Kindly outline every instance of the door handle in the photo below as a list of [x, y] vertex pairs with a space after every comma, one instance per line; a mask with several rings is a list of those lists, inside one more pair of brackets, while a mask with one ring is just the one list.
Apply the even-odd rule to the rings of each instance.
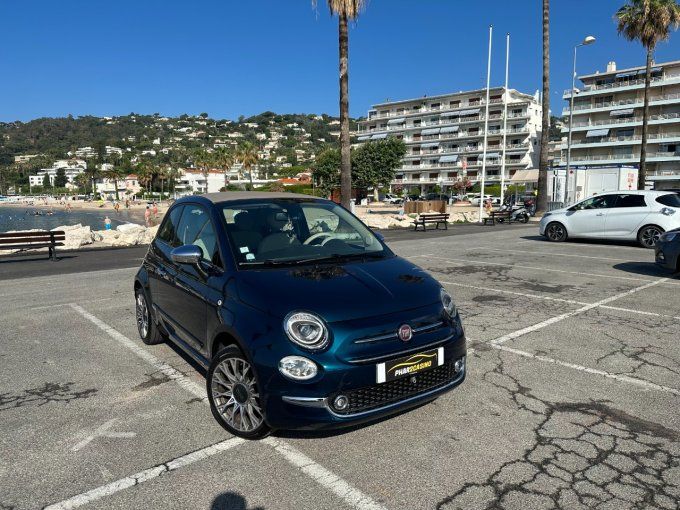
[[604, 213], [599, 213], [597, 214], [595, 215], [597, 216], [604, 216]]

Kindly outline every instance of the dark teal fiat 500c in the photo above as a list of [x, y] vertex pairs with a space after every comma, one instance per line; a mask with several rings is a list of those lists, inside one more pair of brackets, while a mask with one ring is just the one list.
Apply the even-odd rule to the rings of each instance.
[[207, 391], [213, 415], [231, 434], [257, 439], [273, 429], [310, 429], [347, 426], [376, 419], [427, 402], [462, 383], [466, 372], [466, 340], [460, 317], [452, 298], [433, 277], [417, 266], [395, 255], [379, 237], [343, 207], [330, 201], [287, 193], [229, 192], [182, 198], [171, 205], [135, 279], [136, 316], [139, 333], [144, 342], [151, 345], [169, 339], [207, 369]]

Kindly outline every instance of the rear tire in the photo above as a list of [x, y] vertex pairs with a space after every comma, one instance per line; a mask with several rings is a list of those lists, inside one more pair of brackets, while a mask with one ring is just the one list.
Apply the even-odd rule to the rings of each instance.
[[549, 241], [554, 242], [562, 242], [566, 240], [568, 236], [566, 228], [561, 223], [557, 222], [553, 222], [548, 224], [545, 230], [545, 236]]
[[139, 336], [146, 345], [155, 345], [163, 342], [164, 338], [151, 316], [151, 309], [145, 292], [140, 288], [135, 290], [136, 312], [136, 319]]
[[520, 218], [520, 222], [525, 224], [529, 222], [529, 218], [528, 214], [523, 214]]
[[268, 435], [272, 429], [267, 425], [263, 408], [260, 386], [251, 364], [236, 346], [232, 345], [219, 350], [212, 358], [206, 380], [208, 397], [212, 413], [214, 417], [222, 427], [232, 434], [247, 439], [259, 439]]
[[665, 232], [662, 228], [655, 225], [646, 225], [639, 230], [637, 238], [638, 242], [641, 246], [645, 248], [650, 249], [654, 248], [660, 237]]

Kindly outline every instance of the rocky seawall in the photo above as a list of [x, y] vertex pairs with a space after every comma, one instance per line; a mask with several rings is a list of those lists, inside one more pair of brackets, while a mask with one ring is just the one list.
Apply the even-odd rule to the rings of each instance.
[[[131, 223], [119, 225], [116, 229], [106, 230], [92, 230], [90, 226], [84, 226], [80, 224], [56, 227], [52, 231], [65, 231], [65, 238], [64, 246], [56, 248], [59, 250], [75, 250], [84, 247], [121, 247], [142, 245], [151, 243], [157, 232], [158, 226], [150, 227]], [[0, 250], [0, 255], [5, 255], [19, 252], [20, 250]], [[21, 250], [23, 251], [47, 251], [47, 249], [39, 249], [37, 250]], [[33, 229], [27, 231], [42, 231], [39, 229]]]

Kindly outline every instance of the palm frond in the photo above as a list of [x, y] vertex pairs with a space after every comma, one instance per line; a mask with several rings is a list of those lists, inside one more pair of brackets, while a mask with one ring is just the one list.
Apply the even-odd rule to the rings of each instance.
[[[327, 0], [328, 7], [332, 15], [344, 15], [351, 19], [356, 19], [364, 9], [367, 3], [367, 0]], [[316, 8], [318, 0], [312, 0], [312, 5]]]
[[669, 40], [671, 29], [676, 30], [680, 25], [680, 6], [676, 0], [629, 0], [629, 2], [618, 10], [615, 16], [618, 33], [631, 41], [639, 41], [647, 48], [654, 48], [658, 42]]

